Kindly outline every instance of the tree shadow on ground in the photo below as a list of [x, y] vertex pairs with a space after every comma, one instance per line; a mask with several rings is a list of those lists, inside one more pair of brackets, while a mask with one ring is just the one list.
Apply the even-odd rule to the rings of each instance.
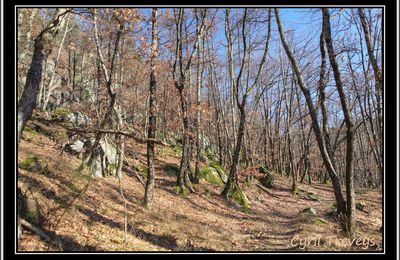
[[[138, 228], [128, 225], [128, 232], [134, 235], [138, 238], [142, 240], [146, 241], [164, 248], [170, 250], [176, 249], [178, 246], [176, 242], [176, 238], [172, 236], [166, 235], [158, 235], [150, 233]], [[123, 231], [124, 229], [122, 224], [115, 221], [102, 216], [99, 214], [89, 209], [83, 208], [78, 208], [79, 211], [85, 215], [90, 218], [90, 220], [99, 222], [112, 228], [117, 228]]]
[[[49, 231], [42, 228], [40, 228], [41, 231], [49, 237], [45, 238], [41, 236], [38, 236], [39, 239], [45, 242], [50, 245], [48, 250], [53, 250], [58, 251], [60, 250], [64, 252], [73, 251], [96, 251], [96, 247], [87, 245], [83, 245], [79, 243], [72, 238], [68, 236], [65, 236], [57, 234], [53, 231]], [[30, 231], [25, 231], [23, 232], [28, 232], [36, 235], [37, 234], [33, 232], [29, 230]], [[26, 251], [25, 249], [24, 252]]]
[[164, 248], [170, 250], [176, 250], [178, 247], [177, 243], [177, 239], [173, 236], [169, 235], [158, 235], [147, 232], [139, 228], [129, 225], [129, 231], [138, 238], [142, 240], [146, 241]]

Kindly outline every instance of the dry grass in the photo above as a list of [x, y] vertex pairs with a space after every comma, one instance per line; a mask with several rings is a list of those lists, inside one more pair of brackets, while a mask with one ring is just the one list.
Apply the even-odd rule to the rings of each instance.
[[[382, 235], [379, 231], [382, 223], [381, 191], [369, 191], [362, 195], [357, 195], [357, 201], [364, 201], [371, 212], [370, 214], [357, 211], [357, 220], [358, 236], [375, 241], [378, 246], [365, 249], [361, 246], [327, 243], [327, 237], [346, 238], [337, 220], [327, 214], [334, 203], [332, 187], [321, 184], [306, 185], [300, 184], [300, 188], [319, 194], [321, 203], [291, 194], [289, 180], [276, 175], [275, 188], [268, 189], [268, 193], [253, 185], [249, 187], [243, 183], [243, 189], [251, 203], [251, 212], [244, 212], [233, 202], [227, 201], [220, 196], [221, 187], [201, 181], [196, 187], [197, 192], [184, 197], [174, 194], [173, 187], [176, 178], [166, 174], [163, 170], [166, 164], [179, 164], [179, 158], [172, 156], [159, 157], [156, 161], [155, 204], [151, 211], [145, 209], [140, 205], [145, 190], [135, 177], [128, 175], [122, 180], [122, 187], [128, 202], [128, 229], [127, 242], [124, 244], [124, 223], [123, 200], [119, 193], [118, 179], [110, 177], [105, 179], [89, 179], [86, 171], [79, 171], [80, 160], [66, 153], [60, 156], [60, 151], [54, 147], [54, 142], [39, 133], [20, 142], [18, 163], [33, 155], [47, 161], [50, 174], [43, 174], [19, 169], [19, 187], [30, 188], [41, 207], [45, 219], [41, 227], [63, 242], [63, 250], [76, 251], [81, 250], [112, 251], [229, 251], [330, 250], [382, 250]], [[19, 251], [46, 251], [49, 245], [25, 229], [18, 247]], [[137, 154], [129, 159], [131, 165], [145, 162], [145, 146], [129, 143], [126, 148]], [[318, 246], [311, 243], [307, 246], [302, 246], [298, 240], [316, 237], [321, 235], [322, 241]], [[306, 207], [314, 207], [317, 212], [317, 217], [305, 217], [298, 213]], [[85, 187], [90, 180], [89, 188], [79, 197], [79, 192]], [[66, 212], [57, 226], [56, 224], [63, 212]], [[59, 250], [57, 246], [52, 245], [49, 250]], [[323, 219], [326, 223], [315, 222], [317, 218]]]

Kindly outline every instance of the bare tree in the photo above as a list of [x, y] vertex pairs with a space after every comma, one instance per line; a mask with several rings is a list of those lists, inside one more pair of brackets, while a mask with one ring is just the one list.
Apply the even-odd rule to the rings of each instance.
[[[149, 94], [150, 92], [149, 101], [149, 116], [148, 135], [147, 133], [148, 138], [155, 138], [156, 128], [156, 116], [155, 112], [156, 106], [156, 95], [157, 87], [155, 71], [155, 61], [157, 54], [158, 47], [157, 26], [157, 8], [152, 8], [152, 41], [150, 61], [150, 75]], [[153, 200], [154, 180], [155, 176], [154, 169], [154, 142], [147, 142], [147, 157], [148, 173], [145, 191], [145, 200], [144, 200], [146, 208], [151, 208], [153, 204]]]
[[276, 20], [278, 25], [278, 28], [282, 44], [291, 63], [294, 71], [296, 75], [298, 83], [301, 89], [306, 100], [312, 122], [312, 126], [315, 134], [320, 152], [326, 168], [331, 179], [333, 184], [335, 197], [337, 204], [337, 212], [345, 214], [346, 212], [346, 203], [342, 194], [340, 181], [327, 151], [323, 136], [319, 126], [315, 107], [311, 98], [310, 91], [306, 86], [301, 73], [297, 62], [286, 40], [282, 23], [280, 17], [279, 10], [275, 9]]
[[324, 29], [324, 35], [327, 46], [330, 63], [332, 67], [338, 93], [339, 93], [340, 100], [346, 124], [346, 144], [346, 188], [347, 210], [347, 231], [349, 232], [350, 236], [354, 236], [355, 228], [355, 204], [353, 165], [354, 139], [354, 126], [353, 121], [351, 116], [351, 112], [348, 104], [344, 90], [338, 63], [336, 59], [336, 55], [332, 41], [331, 32], [329, 8], [322, 8], [323, 19]]
[[[245, 110], [247, 99], [258, 82], [262, 69], [267, 57], [268, 50], [271, 31], [271, 10], [268, 11], [268, 33], [262, 57], [257, 69], [257, 73], [252, 83], [250, 83], [248, 79], [244, 87], [240, 86], [245, 64], [248, 62], [247, 57], [249, 51], [247, 48], [247, 30], [246, 26], [248, 10], [247, 7], [244, 11], [242, 19], [242, 29], [243, 55], [240, 64], [240, 69], [237, 78], [232, 70], [231, 75], [234, 79], [234, 94], [240, 114], [240, 118], [235, 147], [232, 163], [227, 182], [221, 194], [227, 197], [232, 190], [239, 189], [237, 178], [237, 171], [239, 163], [240, 152], [245, 131], [246, 121], [246, 112]], [[232, 51], [232, 42], [232, 38], [228, 33], [228, 63], [233, 63], [232, 56], [229, 52]], [[225, 24], [228, 26], [227, 32], [231, 32], [229, 22]], [[240, 99], [239, 89], [243, 90], [242, 96]], [[226, 19], [229, 19], [229, 10], [226, 13]]]
[[199, 10], [195, 9], [196, 21], [196, 33], [194, 45], [185, 66], [184, 64], [183, 53], [183, 33], [184, 9], [180, 8], [175, 13], [176, 37], [175, 59], [173, 66], [173, 76], [174, 84], [179, 93], [183, 123], [183, 142], [181, 162], [177, 182], [182, 192], [186, 188], [193, 192], [195, 190], [191, 187], [188, 173], [189, 169], [189, 162], [190, 158], [189, 153], [190, 139], [191, 141], [190, 132], [190, 128], [188, 110], [188, 96], [186, 86], [188, 83], [188, 77], [190, 68], [194, 54], [199, 49], [200, 40], [204, 33], [205, 23], [205, 18], [207, 13], [206, 9], [201, 11], [201, 19], [198, 14]]

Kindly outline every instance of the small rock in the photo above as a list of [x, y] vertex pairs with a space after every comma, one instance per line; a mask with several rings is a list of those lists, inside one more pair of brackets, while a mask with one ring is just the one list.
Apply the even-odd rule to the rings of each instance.
[[357, 202], [356, 205], [356, 209], [358, 209], [360, 211], [365, 213], [369, 213], [368, 209], [367, 211], [366, 208], [366, 204], [363, 202]]
[[313, 208], [306, 208], [302, 210], [301, 213], [307, 213], [311, 215], [317, 215], [317, 213], [315, 209]]

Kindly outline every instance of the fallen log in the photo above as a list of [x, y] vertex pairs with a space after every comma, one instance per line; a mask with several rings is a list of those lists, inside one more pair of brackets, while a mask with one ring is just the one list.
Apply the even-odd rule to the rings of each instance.
[[[52, 244], [52, 242], [56, 242], [52, 240], [52, 239], [46, 232], [39, 228], [34, 226], [25, 220], [21, 218], [20, 217], [19, 221], [21, 225], [22, 226], [27, 229], [35, 233], [36, 234], [48, 243]], [[60, 241], [57, 241], [57, 245], [60, 250], [63, 250], [62, 245], [61, 247]]]

